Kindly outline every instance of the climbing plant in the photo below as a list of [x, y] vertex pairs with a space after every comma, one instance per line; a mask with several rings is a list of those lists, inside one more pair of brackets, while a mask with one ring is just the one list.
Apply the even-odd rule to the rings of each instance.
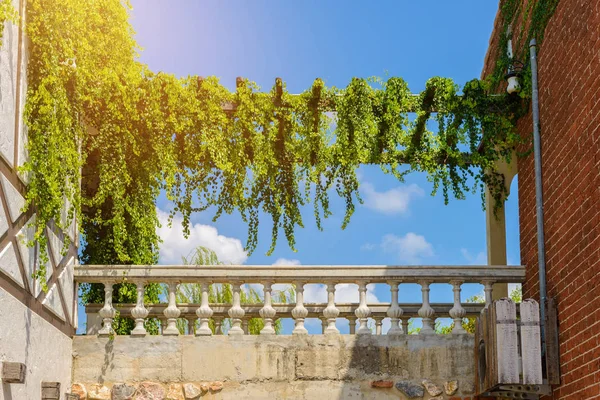
[[[500, 5], [500, 28], [498, 32], [498, 43], [495, 56], [496, 62], [492, 73], [486, 78], [494, 88], [498, 88], [503, 81], [509, 67], [516, 61], [523, 63], [520, 79], [522, 88], [518, 95], [527, 99], [531, 96], [531, 71], [528, 65], [529, 53], [529, 41], [535, 37], [539, 47], [543, 41], [547, 24], [558, 6], [560, 0], [503, 0]], [[513, 53], [512, 59], [507, 53], [508, 39], [512, 39]]]
[[[432, 77], [423, 92], [413, 97], [405, 81], [396, 77], [385, 80], [353, 78], [346, 88], [327, 87], [320, 78], [301, 95], [291, 95], [279, 78], [271, 90], [262, 93], [255, 83], [239, 78], [235, 92], [228, 91], [215, 77], [177, 77], [163, 73], [154, 73], [137, 60], [138, 49], [129, 20], [129, 2], [121, 0], [27, 0], [26, 34], [29, 39], [28, 88], [24, 115], [29, 137], [29, 159], [21, 170], [30, 177], [27, 206], [36, 206], [35, 238], [40, 244], [42, 266], [47, 258], [44, 228], [51, 219], [62, 229], [78, 219], [83, 237], [82, 262], [100, 264], [123, 263], [150, 264], [157, 262], [157, 218], [154, 201], [162, 190], [173, 205], [171, 215], [182, 214], [185, 233], [189, 233], [190, 214], [215, 207], [215, 218], [238, 211], [248, 226], [247, 250], [251, 252], [257, 247], [260, 212], [271, 216], [271, 254], [282, 231], [291, 247], [295, 247], [294, 231], [304, 225], [299, 209], [312, 201], [318, 227], [331, 214], [329, 195], [336, 194], [346, 201], [342, 228], [346, 227], [360, 199], [356, 170], [360, 164], [376, 164], [401, 181], [409, 172], [425, 172], [433, 183], [434, 194], [441, 190], [446, 202], [453, 196], [459, 199], [487, 185], [495, 199], [502, 200], [506, 190], [501, 176], [495, 172], [495, 161], [509, 158], [518, 139], [514, 127], [519, 103], [505, 95], [492, 96], [494, 80], [472, 80], [461, 88], [448, 78]], [[67, 219], [59, 218], [66, 199], [69, 205]], [[553, 4], [557, 0], [537, 2], [532, 14], [540, 15], [537, 4]], [[39, 279], [46, 274], [42, 267], [37, 272]], [[506, 0], [502, 10], [514, 2]]]
[[13, 6], [11, 0], [0, 0], [0, 48], [3, 44], [3, 38], [5, 22], [11, 22], [15, 24], [19, 23], [19, 15], [17, 10]]

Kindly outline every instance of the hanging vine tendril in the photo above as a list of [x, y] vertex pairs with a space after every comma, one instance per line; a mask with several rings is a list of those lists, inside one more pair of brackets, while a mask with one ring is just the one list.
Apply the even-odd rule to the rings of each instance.
[[[29, 159], [21, 170], [30, 177], [26, 206], [36, 205], [35, 240], [40, 242], [42, 267], [48, 258], [44, 227], [52, 220], [63, 230], [75, 219], [79, 220], [84, 240], [82, 262], [155, 264], [158, 250], [156, 198], [163, 190], [173, 205], [171, 215], [182, 214], [184, 231], [188, 235], [191, 214], [213, 207], [216, 219], [223, 214], [239, 213], [248, 225], [247, 251], [251, 252], [257, 248], [259, 216], [267, 213], [272, 220], [270, 254], [274, 249], [281, 230], [290, 246], [295, 247], [294, 231], [303, 225], [300, 208], [312, 201], [318, 229], [322, 229], [322, 219], [331, 215], [329, 195], [336, 192], [346, 203], [342, 228], [347, 226], [360, 198], [356, 169], [362, 164], [376, 164], [401, 181], [412, 171], [427, 172], [436, 193], [441, 187], [446, 203], [451, 196], [462, 199], [467, 192], [487, 187], [497, 201], [504, 197], [506, 189], [494, 166], [495, 161], [509, 158], [518, 139], [514, 128], [519, 108], [505, 96], [491, 96], [495, 81], [472, 80], [461, 89], [448, 78], [430, 78], [423, 93], [413, 97], [406, 82], [396, 76], [387, 80], [354, 78], [345, 89], [329, 88], [318, 78], [306, 92], [292, 96], [279, 78], [270, 92], [261, 92], [255, 83], [239, 79], [235, 93], [227, 90], [216, 78], [184, 77], [152, 72], [137, 60], [138, 49], [129, 20], [129, 4], [120, 0], [28, 0], [26, 34], [29, 39], [28, 89], [24, 116], [28, 129]], [[17, 18], [6, 0], [0, 1], [0, 22]], [[69, 206], [68, 218], [61, 221], [60, 214], [67, 199]], [[549, 17], [535, 8], [532, 13], [545, 23]], [[553, 9], [556, 1], [537, 2]], [[41, 267], [37, 273], [42, 282], [46, 271]], [[508, 0], [505, 13], [515, 12]]]

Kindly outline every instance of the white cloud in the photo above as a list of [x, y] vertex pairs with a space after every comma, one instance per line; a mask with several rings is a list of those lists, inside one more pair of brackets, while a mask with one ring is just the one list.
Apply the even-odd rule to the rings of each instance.
[[215, 227], [209, 225], [197, 224], [190, 225], [190, 234], [187, 239], [184, 237], [181, 217], [175, 216], [172, 221], [172, 227], [168, 227], [168, 213], [158, 209], [158, 216], [161, 226], [158, 230], [158, 234], [163, 241], [160, 246], [159, 255], [161, 264], [180, 264], [182, 261], [182, 257], [186, 256], [194, 249], [199, 246], [204, 246], [214, 251], [221, 262], [228, 264], [242, 264], [247, 260], [248, 256], [241, 241], [236, 238], [220, 235]]
[[[336, 303], [359, 303], [359, 298], [358, 285], [343, 283], [336, 285], [335, 300]], [[305, 286], [304, 299], [306, 303], [327, 303], [327, 290], [325, 285], [321, 284], [309, 284]], [[380, 303], [380, 301], [375, 294], [374, 289], [374, 285], [367, 285], [367, 303]]]
[[467, 249], [463, 248], [461, 248], [461, 253], [467, 262], [471, 265], [487, 265], [487, 253], [483, 251], [478, 253], [475, 255], [471, 254]]
[[301, 265], [301, 264], [300, 260], [294, 259], [279, 258], [272, 264], [275, 265], [290, 266], [297, 265]]
[[377, 246], [375, 244], [369, 243], [364, 243], [360, 248], [361, 251], [370, 251], [374, 250]]
[[434, 255], [433, 246], [426, 240], [424, 236], [410, 232], [401, 237], [393, 234], [388, 234], [383, 237], [380, 246], [385, 252], [397, 254], [399, 260], [411, 264], [419, 264], [423, 258], [431, 257]]
[[391, 189], [384, 192], [378, 192], [372, 184], [368, 182], [361, 183], [362, 195], [364, 199], [364, 205], [368, 208], [384, 214], [392, 215], [395, 214], [404, 214], [408, 212], [408, 208], [410, 203], [414, 198], [423, 196], [424, 192], [418, 185], [412, 184]]

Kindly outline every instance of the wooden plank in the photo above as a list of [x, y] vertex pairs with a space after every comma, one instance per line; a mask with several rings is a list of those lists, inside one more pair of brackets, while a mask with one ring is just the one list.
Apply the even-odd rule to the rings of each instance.
[[60, 400], [60, 382], [42, 382], [41, 389], [41, 400]]
[[541, 341], [539, 304], [533, 299], [528, 299], [523, 301], [520, 305], [521, 335], [521, 351], [522, 369], [523, 373], [522, 380], [523, 384], [543, 384], [542, 369], [542, 360]]
[[485, 376], [485, 370], [486, 366], [485, 357], [485, 343], [483, 340], [482, 316], [475, 319], [474, 344], [474, 355], [475, 377], [475, 393], [480, 394], [484, 391], [483, 387]]
[[546, 304], [546, 320], [544, 321], [545, 327], [545, 364], [548, 384], [553, 385], [560, 385], [560, 365], [559, 340], [557, 305], [554, 298], [548, 298]]
[[493, 303], [493, 309], [496, 315], [496, 332], [495, 336], [497, 360], [497, 379], [499, 384], [519, 384], [518, 344], [516, 318], [516, 304], [511, 300], [506, 298], [498, 300]]
[[25, 377], [25, 370], [26, 372], [25, 364], [16, 362], [2, 362], [2, 383], [24, 383]]
[[496, 339], [496, 316], [494, 304], [493, 303], [488, 306], [489, 311], [487, 321], [488, 341], [488, 345], [486, 354], [488, 357], [488, 365], [487, 388], [488, 391], [495, 387], [498, 383], [498, 376], [497, 371], [498, 359]]

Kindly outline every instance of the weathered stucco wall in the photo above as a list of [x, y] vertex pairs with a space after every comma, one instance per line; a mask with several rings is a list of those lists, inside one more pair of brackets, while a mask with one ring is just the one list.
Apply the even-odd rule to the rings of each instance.
[[[94, 336], [75, 337], [73, 343], [73, 382], [82, 384], [89, 389], [95, 384], [105, 385], [108, 389], [119, 383], [134, 384], [147, 381], [164, 385], [193, 383], [199, 387], [203, 383], [223, 382], [223, 389], [215, 392], [208, 391], [206, 398], [232, 399], [251, 398], [281, 399], [401, 398], [401, 392], [395, 388], [372, 388], [372, 382], [381, 380], [395, 383], [407, 381], [423, 389], [422, 382], [426, 378], [441, 388], [449, 381], [459, 380], [459, 388], [455, 396], [471, 395], [474, 376], [473, 364], [473, 338], [469, 335], [412, 335], [400, 337], [384, 336], [361, 337], [353, 335], [311, 335], [304, 337], [276, 336], [244, 336], [240, 338], [230, 338], [226, 336], [202, 337], [185, 336], [175, 337], [149, 336], [142, 338], [118, 336], [112, 341]], [[423, 397], [428, 399], [434, 396], [425, 391]], [[440, 399], [449, 397], [443, 392]]]
[[0, 361], [20, 362], [26, 364], [25, 384], [2, 384], [0, 391], [0, 400], [25, 400], [41, 398], [41, 382], [61, 382], [61, 393], [66, 392], [71, 386], [72, 346], [72, 339], [57, 329], [5, 291], [0, 288]]

